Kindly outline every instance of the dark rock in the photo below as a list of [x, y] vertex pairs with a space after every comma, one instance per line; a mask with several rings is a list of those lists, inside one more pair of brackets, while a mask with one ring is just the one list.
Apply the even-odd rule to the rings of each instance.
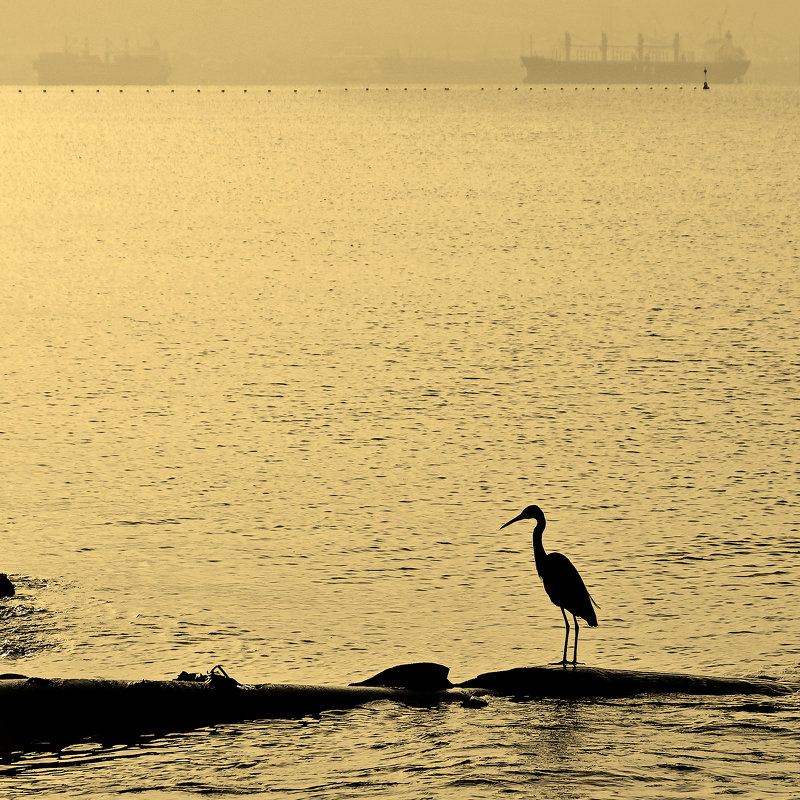
[[0, 573], [0, 597], [10, 597], [15, 595], [15, 588], [5, 573]]
[[556, 697], [561, 698], [633, 696], [639, 694], [683, 694], [704, 695], [749, 694], [781, 695], [793, 692], [798, 687], [765, 678], [723, 678], [677, 673], [663, 673], [583, 667], [564, 668], [559, 665], [521, 668], [485, 673], [459, 684], [460, 688], [489, 690], [494, 694], [524, 698]]

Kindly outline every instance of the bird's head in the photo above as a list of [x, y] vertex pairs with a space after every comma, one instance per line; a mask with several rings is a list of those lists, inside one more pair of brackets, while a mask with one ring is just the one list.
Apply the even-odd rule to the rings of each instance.
[[517, 516], [501, 526], [501, 529], [516, 522], [530, 519], [534, 519], [538, 522], [544, 522], [544, 515], [541, 509], [536, 505], [529, 505]]

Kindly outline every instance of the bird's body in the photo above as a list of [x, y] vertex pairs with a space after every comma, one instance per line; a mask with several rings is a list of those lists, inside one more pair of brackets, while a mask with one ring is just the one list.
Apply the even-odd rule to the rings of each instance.
[[[515, 522], [530, 519], [537, 520], [533, 533], [533, 549], [536, 568], [548, 596], [553, 604], [561, 609], [566, 629], [563, 658], [561, 663], [565, 665], [568, 663], [577, 664], [578, 617], [583, 618], [591, 628], [599, 625], [593, 606], [593, 601], [578, 571], [567, 557], [557, 552], [547, 553], [543, 547], [542, 537], [546, 524], [545, 515], [537, 505], [526, 507], [518, 516], [501, 526], [505, 527]], [[570, 626], [566, 615], [567, 611], [572, 615], [575, 627], [575, 637], [572, 663], [567, 661], [567, 650]]]
[[568, 611], [572, 614], [585, 620], [590, 627], [596, 627], [598, 623], [590, 596], [580, 575], [577, 570], [567, 557], [557, 552], [552, 552], [544, 555], [544, 563], [541, 569], [537, 561], [537, 572], [542, 580], [545, 591], [553, 604]]

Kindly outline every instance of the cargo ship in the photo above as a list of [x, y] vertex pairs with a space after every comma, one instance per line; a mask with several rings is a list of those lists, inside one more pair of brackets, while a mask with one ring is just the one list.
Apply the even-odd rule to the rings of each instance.
[[151, 47], [117, 53], [106, 52], [104, 58], [89, 52], [87, 46], [81, 54], [67, 50], [59, 52], [42, 52], [33, 64], [40, 85], [162, 85], [166, 83], [171, 71], [168, 55], [156, 43]]
[[671, 45], [645, 45], [643, 34], [639, 34], [636, 46], [609, 46], [607, 34], [602, 33], [600, 46], [577, 46], [572, 43], [570, 33], [565, 33], [563, 50], [550, 57], [535, 55], [522, 56], [522, 63], [527, 71], [526, 82], [539, 84], [554, 83], [583, 84], [587, 83], [608, 84], [698, 84], [704, 81], [706, 68], [708, 82], [733, 83], [741, 81], [750, 64], [743, 50], [734, 46], [731, 34], [707, 42], [704, 47], [703, 60], [696, 60], [694, 53], [683, 53], [680, 36], [676, 33]]

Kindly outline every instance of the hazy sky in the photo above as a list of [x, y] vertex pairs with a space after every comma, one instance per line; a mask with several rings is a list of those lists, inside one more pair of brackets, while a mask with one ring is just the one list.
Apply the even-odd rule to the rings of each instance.
[[754, 53], [771, 47], [796, 56], [800, 39], [800, 0], [621, 0], [438, 0], [168, 0], [0, 0], [3, 24], [0, 28], [0, 54], [16, 54], [63, 48], [66, 36], [77, 46], [87, 37], [93, 50], [102, 51], [106, 39], [120, 47], [127, 37], [132, 45], [145, 44], [153, 37], [168, 51], [233, 58], [259, 58], [273, 54], [299, 56], [337, 54], [345, 48], [360, 48], [374, 55], [391, 51], [457, 57], [504, 56], [515, 59], [528, 45], [530, 35], [539, 49], [555, 46], [568, 29], [576, 43], [594, 43], [605, 30], [613, 44], [634, 43], [637, 31], [669, 40], [678, 31], [690, 42], [698, 43], [722, 27], [733, 31], [736, 41]]

